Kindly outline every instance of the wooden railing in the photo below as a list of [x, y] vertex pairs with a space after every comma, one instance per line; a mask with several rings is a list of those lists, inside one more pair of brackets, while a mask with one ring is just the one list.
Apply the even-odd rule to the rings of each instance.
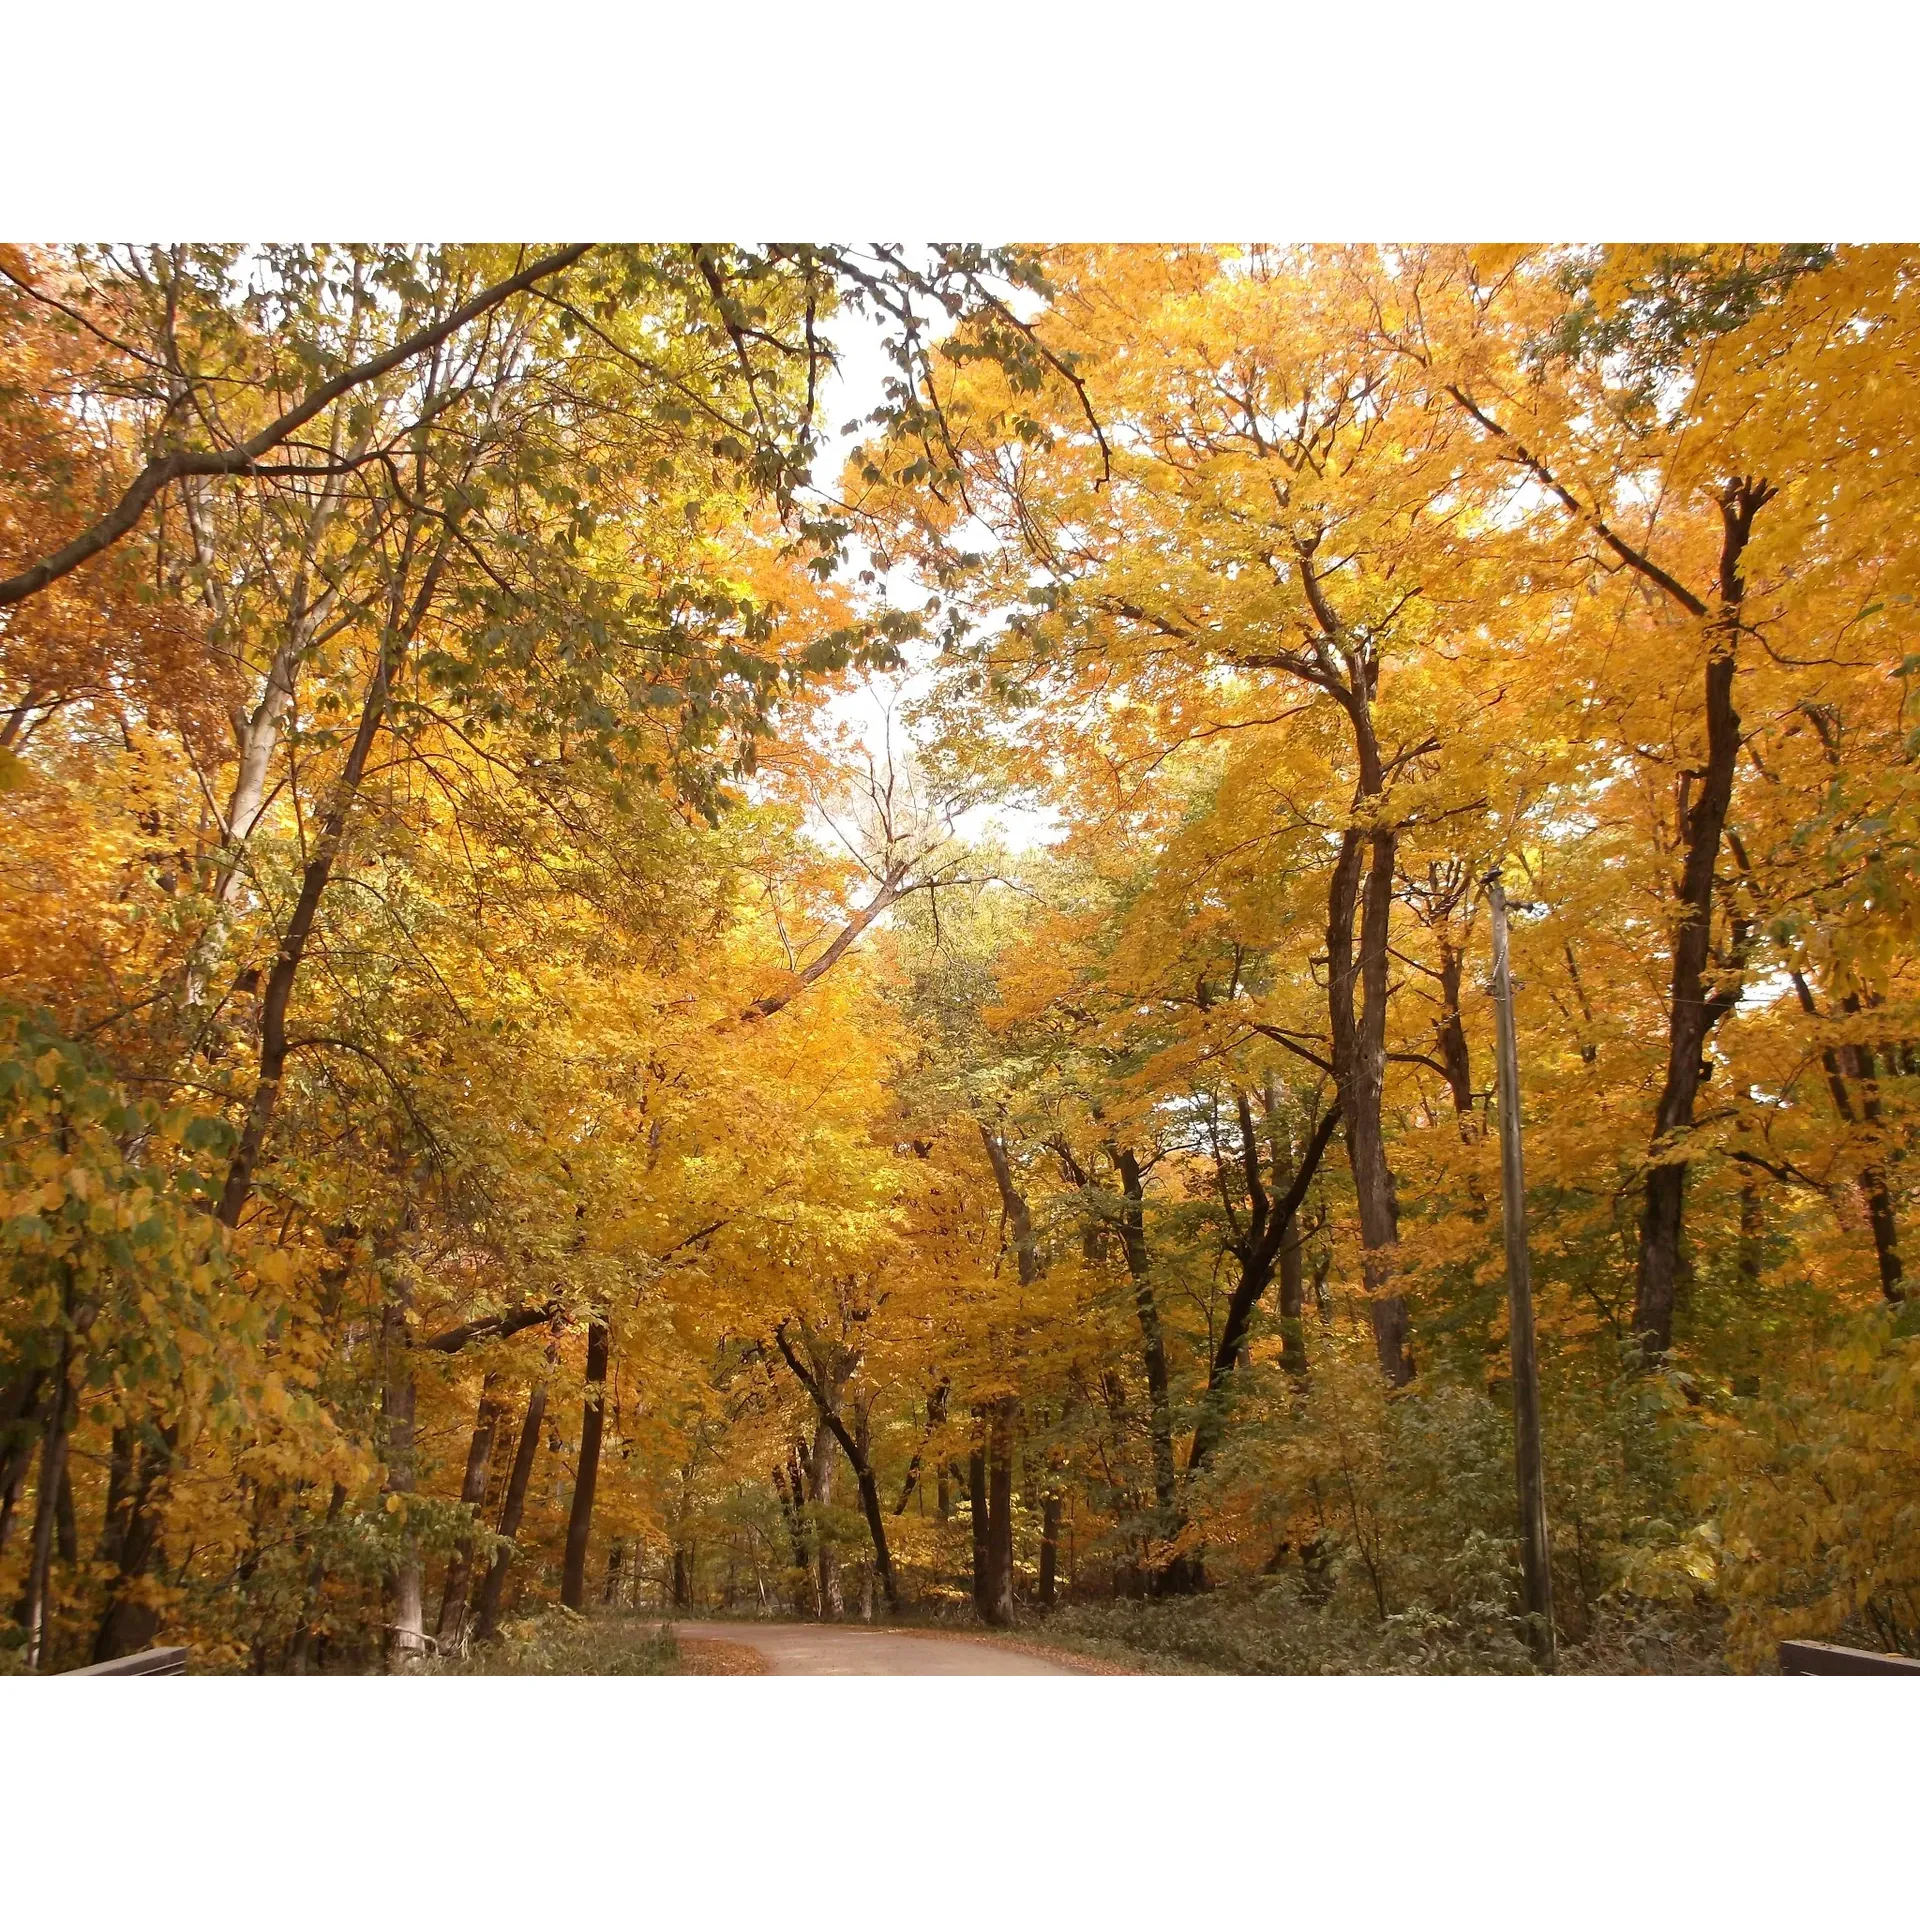
[[1780, 1643], [1779, 1661], [1782, 1674], [1807, 1675], [1903, 1675], [1920, 1676], [1920, 1660], [1814, 1641], [1791, 1640]]
[[185, 1675], [188, 1669], [188, 1650], [183, 1647], [156, 1647], [124, 1657], [68, 1671], [64, 1677], [135, 1677]]

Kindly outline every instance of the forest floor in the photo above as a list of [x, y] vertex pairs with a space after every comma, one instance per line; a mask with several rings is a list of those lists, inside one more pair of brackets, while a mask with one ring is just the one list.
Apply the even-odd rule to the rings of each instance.
[[[805, 1619], [720, 1613], [680, 1619], [654, 1612], [599, 1611], [580, 1617], [555, 1606], [505, 1623], [500, 1639], [426, 1668], [438, 1673], [603, 1675], [968, 1674], [1240, 1675], [1529, 1672], [1526, 1647], [1503, 1620], [1479, 1627], [1424, 1615], [1388, 1623], [1303, 1605], [1279, 1582], [1260, 1589], [1153, 1600], [1087, 1602], [1024, 1618], [1011, 1632], [983, 1628], [957, 1608], [917, 1609], [891, 1622], [824, 1624]], [[1562, 1641], [1562, 1673], [1642, 1674], [1727, 1672], [1721, 1611], [1712, 1605], [1621, 1600], [1595, 1608], [1579, 1638]]]
[[[1400, 1674], [1527, 1674], [1533, 1665], [1516, 1623], [1503, 1614], [1454, 1620], [1417, 1608], [1384, 1622], [1351, 1606], [1311, 1605], [1283, 1579], [1156, 1599], [1092, 1599], [1023, 1614], [1010, 1631], [982, 1627], [962, 1605], [933, 1603], [881, 1621], [822, 1623], [801, 1616], [714, 1612], [676, 1618], [661, 1612], [597, 1609], [582, 1617], [551, 1606], [505, 1622], [499, 1640], [427, 1668], [442, 1673], [614, 1675], [947, 1674], [1051, 1674], [1233, 1676]], [[1620, 1595], [1580, 1612], [1560, 1644], [1562, 1674], [1700, 1674], [1728, 1672], [1723, 1609], [1704, 1598], [1661, 1600]]]
[[679, 1620], [664, 1615], [599, 1612], [582, 1617], [556, 1607], [506, 1622], [498, 1641], [472, 1647], [455, 1660], [429, 1660], [423, 1671], [440, 1674], [581, 1676], [698, 1675], [1050, 1675], [1131, 1673], [1142, 1669], [1124, 1650], [1066, 1648], [1048, 1639], [937, 1622], [880, 1625], [840, 1624], [721, 1615]]
[[[721, 1620], [674, 1621], [671, 1631], [680, 1646], [682, 1671], [795, 1675], [1066, 1675], [1102, 1670], [1094, 1663], [1006, 1641], [894, 1628]], [[740, 1662], [739, 1654], [752, 1656], [752, 1663]]]

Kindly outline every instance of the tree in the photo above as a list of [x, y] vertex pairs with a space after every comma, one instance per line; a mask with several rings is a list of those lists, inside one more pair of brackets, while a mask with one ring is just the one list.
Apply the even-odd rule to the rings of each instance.
[[[1574, 1670], [1760, 1662], [1783, 1630], [1914, 1644], [1900, 1517], [1917, 1065], [1910, 408], [1914, 273], [1906, 251], [1843, 247], [868, 247], [864, 245], [46, 247], [0, 265], [0, 1242], [0, 1658], [40, 1672], [177, 1637], [211, 1670], [505, 1666], [601, 1645], [634, 1606], [849, 1615], [1077, 1609], [1075, 1629], [1239, 1671], [1521, 1671], [1529, 1661], [1517, 1557], [1481, 878], [1507, 875], [1558, 1645]], [[832, 326], [852, 312], [882, 327], [891, 375], [839, 476], [823, 468]]]

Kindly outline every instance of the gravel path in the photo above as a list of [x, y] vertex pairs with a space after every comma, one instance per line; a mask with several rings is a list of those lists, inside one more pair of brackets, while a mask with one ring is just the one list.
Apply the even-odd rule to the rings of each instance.
[[782, 1624], [727, 1621], [674, 1621], [673, 1632], [681, 1641], [704, 1641], [749, 1648], [765, 1662], [765, 1671], [775, 1675], [1072, 1675], [1076, 1669], [988, 1642], [887, 1629], [807, 1624]]

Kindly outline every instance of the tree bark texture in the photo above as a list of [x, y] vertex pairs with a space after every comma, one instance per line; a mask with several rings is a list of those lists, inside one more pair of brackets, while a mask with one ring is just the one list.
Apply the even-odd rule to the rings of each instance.
[[1042, 1538], [1039, 1567], [1038, 1601], [1041, 1609], [1050, 1610], [1055, 1606], [1058, 1549], [1063, 1499], [1058, 1492], [1050, 1492], [1044, 1496], [1042, 1506]]
[[[383, 1449], [387, 1462], [386, 1490], [404, 1500], [417, 1489], [415, 1418], [417, 1392], [407, 1340], [406, 1317], [411, 1303], [405, 1283], [395, 1283], [388, 1299], [383, 1328], [387, 1356], [383, 1414]], [[427, 1652], [424, 1618], [423, 1568], [410, 1517], [403, 1512], [395, 1564], [387, 1579], [388, 1615], [388, 1662], [391, 1671], [402, 1671], [417, 1665]]]
[[1271, 1283], [1286, 1227], [1297, 1219], [1343, 1110], [1334, 1105], [1321, 1117], [1289, 1186], [1276, 1202], [1270, 1197], [1258, 1166], [1258, 1145], [1248, 1102], [1243, 1094], [1239, 1103], [1243, 1147], [1249, 1184], [1250, 1210], [1248, 1225], [1234, 1247], [1241, 1274], [1231, 1297], [1212, 1359], [1187, 1467], [1190, 1482], [1211, 1454], [1223, 1429], [1227, 1388], [1246, 1339], [1253, 1311]]
[[836, 1366], [831, 1353], [823, 1360], [817, 1357], [811, 1366], [801, 1360], [783, 1326], [775, 1330], [776, 1344], [791, 1371], [802, 1383], [814, 1403], [824, 1430], [832, 1435], [855, 1473], [857, 1489], [873, 1548], [874, 1564], [889, 1612], [899, 1612], [900, 1602], [877, 1483], [866, 1444], [847, 1428], [838, 1404]]
[[483, 1586], [476, 1633], [479, 1640], [490, 1640], [496, 1637], [507, 1572], [513, 1553], [512, 1545], [522, 1520], [533, 1464], [537, 1455], [547, 1399], [547, 1387], [541, 1382], [531, 1390], [513, 1461], [499, 1527], [503, 1540], [496, 1549]]
[[1147, 1381], [1156, 1509], [1164, 1538], [1178, 1531], [1178, 1496], [1168, 1364], [1152, 1279], [1150, 1256], [1145, 1227], [1143, 1174], [1136, 1154], [1132, 1148], [1116, 1149], [1111, 1153], [1123, 1187], [1119, 1235], [1133, 1289], [1137, 1320], [1141, 1331], [1143, 1370]]
[[586, 1393], [582, 1416], [581, 1439], [568, 1526], [561, 1596], [563, 1605], [576, 1612], [584, 1611], [586, 1570], [605, 1419], [604, 1388], [608, 1373], [610, 1333], [604, 1316], [589, 1321], [585, 1370]]
[[[843, 1600], [837, 1549], [823, 1526], [816, 1526], [815, 1557], [817, 1617], [823, 1621], [840, 1619], [843, 1611]], [[830, 1432], [823, 1417], [816, 1429], [810, 1460], [809, 1503], [823, 1513], [832, 1503], [834, 1450], [829, 1444]]]
[[92, 1659], [97, 1663], [145, 1649], [158, 1627], [160, 1615], [140, 1590], [139, 1583], [163, 1567], [161, 1502], [178, 1435], [178, 1425], [162, 1429], [156, 1436], [159, 1444], [143, 1443], [138, 1450], [138, 1463], [132, 1475], [118, 1557], [110, 1581], [108, 1602], [94, 1640]]
[[980, 1609], [981, 1618], [989, 1625], [1011, 1626], [1014, 1619], [1012, 1502], [1014, 1478], [1014, 1402], [1006, 1400], [996, 1404], [990, 1421], [987, 1466], [987, 1525], [984, 1603]]
[[1756, 514], [1773, 494], [1765, 482], [1741, 479], [1730, 485], [1720, 500], [1723, 527], [1717, 612], [1689, 595], [1682, 603], [1705, 621], [1708, 653], [1703, 690], [1708, 752], [1691, 805], [1681, 807], [1685, 853], [1675, 895], [1679, 918], [1674, 934], [1670, 980], [1666, 1069], [1653, 1130], [1640, 1226], [1633, 1328], [1645, 1358], [1658, 1361], [1670, 1348], [1682, 1266], [1687, 1161], [1681, 1156], [1692, 1127], [1708, 1041], [1715, 1028], [1740, 1000], [1748, 927], [1735, 914], [1721, 983], [1711, 991], [1716, 874], [1742, 741], [1734, 692], [1743, 587], [1742, 562]]
[[[498, 1396], [499, 1374], [491, 1372], [485, 1376], [463, 1478], [461, 1497], [473, 1522], [478, 1523], [486, 1490], [488, 1471], [496, 1430], [506, 1408]], [[463, 1634], [476, 1548], [471, 1540], [453, 1553], [448, 1566], [434, 1635], [443, 1653], [457, 1648]]]
[[968, 1485], [972, 1554], [972, 1589], [976, 1611], [984, 1620], [988, 1609], [988, 1583], [987, 1570], [989, 1525], [987, 1460], [984, 1446], [976, 1446], [969, 1452]]
[[[1328, 899], [1329, 1007], [1334, 1072], [1360, 1228], [1363, 1273], [1378, 1360], [1390, 1385], [1405, 1386], [1414, 1376], [1405, 1296], [1392, 1292], [1399, 1222], [1397, 1198], [1384, 1143], [1385, 1020], [1388, 988], [1388, 941], [1397, 841], [1392, 830], [1350, 828], [1345, 835]], [[1372, 780], [1362, 777], [1361, 799], [1375, 798], [1380, 790], [1376, 767]], [[1357, 950], [1354, 931], [1357, 912], [1359, 929]]]

